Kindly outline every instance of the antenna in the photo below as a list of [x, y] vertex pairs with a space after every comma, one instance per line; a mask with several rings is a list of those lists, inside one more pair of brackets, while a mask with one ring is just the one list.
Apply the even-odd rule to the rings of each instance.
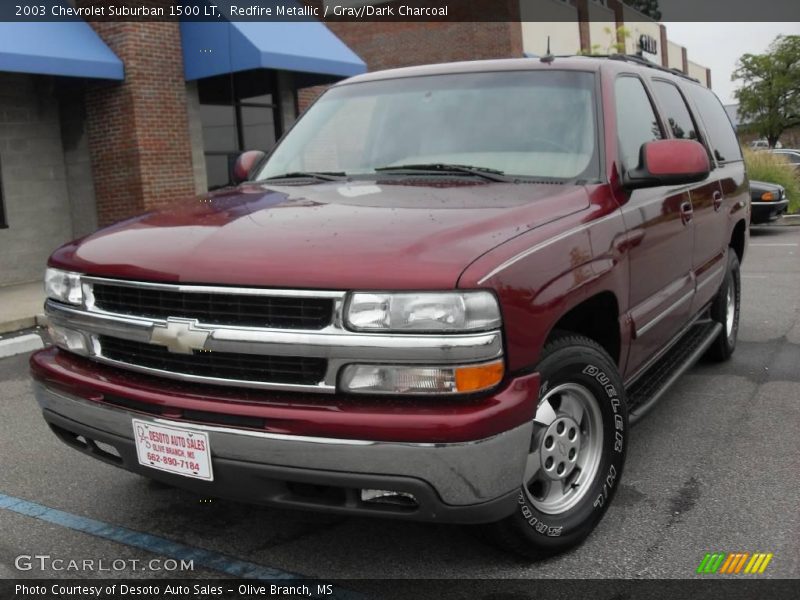
[[542, 63], [546, 63], [548, 64], [554, 62], [555, 56], [551, 53], [550, 44], [550, 35], [547, 38], [547, 47], [545, 56], [541, 57], [540, 60]]

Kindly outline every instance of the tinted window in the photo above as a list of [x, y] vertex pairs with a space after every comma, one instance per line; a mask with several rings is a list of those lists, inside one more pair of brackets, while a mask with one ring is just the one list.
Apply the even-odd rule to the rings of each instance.
[[670, 83], [662, 81], [653, 81], [653, 87], [656, 98], [662, 109], [662, 113], [674, 138], [680, 139], [697, 140], [699, 136], [684, 99], [676, 86]]
[[619, 77], [615, 84], [616, 109], [620, 158], [624, 169], [636, 168], [639, 163], [640, 149], [644, 143], [661, 139], [663, 136], [650, 100], [641, 81], [634, 77]]
[[697, 108], [708, 135], [710, 148], [717, 160], [721, 162], [742, 160], [741, 150], [730, 120], [721, 103], [711, 91], [698, 85], [687, 85], [687, 90]]
[[204, 104], [199, 107], [203, 133], [204, 147], [206, 151], [234, 152], [238, 150], [236, 115], [234, 108], [230, 106]]
[[203, 79], [198, 82], [199, 109], [202, 126], [207, 179], [210, 190], [229, 184], [232, 165], [239, 153], [245, 150], [270, 150], [281, 132], [278, 108], [275, 104], [277, 81], [273, 75], [262, 71], [251, 71]]

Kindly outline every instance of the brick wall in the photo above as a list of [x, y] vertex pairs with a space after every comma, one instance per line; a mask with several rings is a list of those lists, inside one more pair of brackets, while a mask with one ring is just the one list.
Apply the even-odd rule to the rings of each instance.
[[99, 22], [91, 24], [100, 36], [125, 64], [125, 82], [93, 87], [87, 94], [88, 137], [95, 188], [99, 224], [105, 224], [194, 195], [195, 183], [187, 107], [187, 91], [184, 79], [179, 27], [177, 23], [165, 22], [134, 23], [130, 22]]

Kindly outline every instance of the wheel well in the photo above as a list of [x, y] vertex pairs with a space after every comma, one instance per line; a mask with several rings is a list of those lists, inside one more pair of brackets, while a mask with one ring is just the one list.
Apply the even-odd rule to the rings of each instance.
[[737, 255], [738, 261], [742, 264], [745, 246], [745, 224], [744, 220], [740, 220], [734, 228], [731, 238], [729, 246], [733, 248]]
[[619, 307], [615, 295], [611, 292], [603, 292], [584, 301], [562, 316], [550, 332], [551, 339], [555, 332], [566, 331], [588, 337], [603, 347], [615, 363], [619, 366], [620, 352]]

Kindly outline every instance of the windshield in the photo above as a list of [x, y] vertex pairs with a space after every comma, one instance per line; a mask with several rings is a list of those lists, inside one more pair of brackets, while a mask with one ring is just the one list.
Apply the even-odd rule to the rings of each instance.
[[548, 179], [599, 179], [599, 167], [593, 74], [573, 71], [515, 71], [438, 75], [356, 83], [332, 88], [313, 105], [269, 157], [256, 179], [267, 179], [293, 173], [333, 173], [355, 176], [375, 173], [376, 169], [407, 166], [413, 167], [457, 165], [490, 169], [515, 176]]

